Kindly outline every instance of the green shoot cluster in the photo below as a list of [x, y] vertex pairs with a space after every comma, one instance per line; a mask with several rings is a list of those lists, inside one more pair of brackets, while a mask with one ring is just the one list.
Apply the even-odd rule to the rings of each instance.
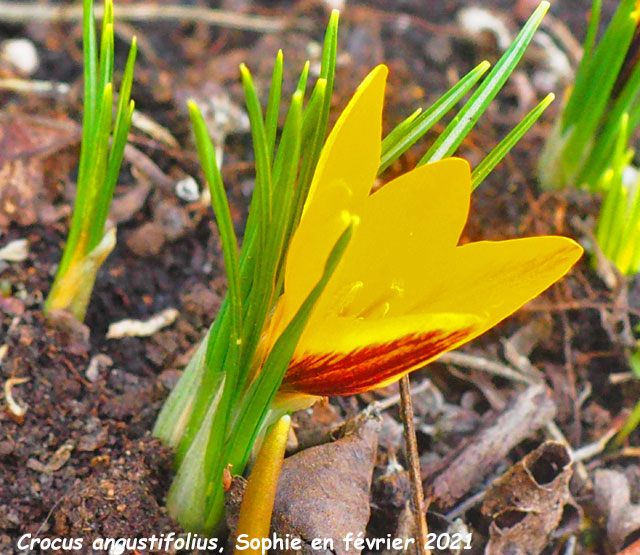
[[114, 87], [113, 83], [114, 53], [113, 0], [105, 0], [105, 4], [100, 45], [98, 49], [92, 0], [83, 0], [84, 104], [81, 148], [76, 196], [69, 234], [53, 285], [45, 304], [45, 312], [62, 309], [71, 312], [78, 320], [83, 320], [99, 267], [115, 245], [115, 229], [110, 230], [105, 235], [105, 225], [123, 157], [134, 108], [131, 91], [136, 53], [136, 39], [133, 39], [123, 75], [114, 118]]
[[613, 263], [623, 275], [632, 276], [640, 270], [640, 174], [629, 177], [633, 169], [629, 166], [634, 152], [626, 147], [629, 141], [629, 117], [626, 113], [622, 118], [621, 127], [611, 159], [610, 166], [602, 177], [601, 190], [606, 190], [596, 226], [595, 236], [601, 252]]
[[640, 65], [635, 64], [633, 51], [638, 22], [636, 0], [622, 0], [599, 42], [596, 45], [602, 0], [594, 0], [581, 62], [577, 70], [573, 86], [554, 129], [546, 143], [539, 165], [539, 177], [544, 188], [551, 189], [568, 186], [583, 187], [596, 191], [602, 182], [602, 176], [608, 167], [620, 129], [623, 114], [629, 114], [629, 129], [634, 130], [640, 121], [640, 103], [638, 99], [640, 88]]

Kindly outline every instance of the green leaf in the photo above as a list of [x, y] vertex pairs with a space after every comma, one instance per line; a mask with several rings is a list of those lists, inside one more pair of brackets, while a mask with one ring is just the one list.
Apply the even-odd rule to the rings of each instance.
[[[582, 185], [587, 184], [591, 190], [595, 190], [598, 179], [603, 173], [610, 162], [611, 153], [620, 129], [623, 114], [630, 113], [640, 91], [640, 65], [637, 65], [614, 103], [613, 108], [607, 111], [604, 123], [599, 131], [589, 156], [576, 179], [576, 183]], [[635, 128], [630, 116], [630, 130]]]
[[[321, 101], [321, 109], [316, 119], [311, 119], [307, 114], [316, 114], [308, 109], [305, 112], [305, 120], [303, 124], [303, 143], [304, 155], [300, 172], [299, 184], [300, 192], [293, 221], [295, 227], [302, 212], [302, 207], [306, 198], [324, 143], [327, 130], [333, 90], [337, 52], [337, 41], [339, 14], [338, 10], [333, 10], [330, 17], [325, 35], [320, 75], [310, 102], [313, 102], [314, 96]], [[308, 137], [305, 133], [306, 128], [313, 131]]]
[[208, 184], [221, 240], [228, 286], [227, 296], [229, 300], [230, 314], [232, 330], [236, 340], [241, 337], [242, 323], [242, 301], [240, 291], [240, 285], [237, 241], [222, 178], [217, 164], [214, 147], [208, 134], [204, 120], [195, 102], [188, 101], [189, 111], [194, 131], [198, 153], [206, 180]]
[[576, 75], [582, 73], [587, 64], [591, 59], [597, 35], [600, 19], [602, 0], [593, 0], [589, 19], [589, 23], [583, 47], [583, 55], [578, 70], [576, 71]]
[[[601, 105], [603, 96], [608, 98], [624, 58], [636, 23], [630, 18], [635, 4], [635, 0], [622, 0], [596, 48], [592, 46], [587, 50], [589, 57], [583, 56], [581, 63], [576, 74], [574, 87], [563, 113], [562, 125], [563, 131], [585, 118], [589, 121], [594, 117], [591, 113], [586, 111], [589, 107]], [[599, 3], [594, 2], [596, 18], [595, 22], [590, 22], [588, 33], [592, 37], [598, 31], [594, 26], [599, 22]], [[598, 83], [597, 88], [592, 85]]]
[[623, 116], [614, 152], [610, 171], [607, 177], [608, 187], [600, 212], [596, 232], [596, 238], [602, 251], [610, 260], [614, 261], [614, 245], [618, 242], [619, 234], [619, 220], [625, 221], [626, 203], [624, 197], [623, 172], [626, 162], [625, 151], [628, 138], [628, 114]]
[[538, 119], [555, 98], [554, 94], [550, 93], [532, 110], [522, 119], [519, 123], [489, 154], [484, 157], [482, 161], [474, 170], [472, 174], [472, 189], [475, 190], [489, 174]]
[[275, 146], [278, 124], [280, 102], [283, 72], [283, 53], [280, 49], [276, 56], [272, 76], [268, 102], [265, 118], [265, 125], [267, 136], [268, 156], [270, 161], [273, 157]]
[[274, 215], [269, 232], [269, 238], [265, 250], [261, 255], [264, 260], [265, 276], [261, 282], [253, 285], [254, 289], [250, 301], [256, 309], [252, 316], [258, 324], [252, 329], [243, 330], [244, 352], [240, 362], [240, 375], [238, 383], [238, 391], [242, 388], [262, 335], [265, 323], [277, 299], [279, 292], [275, 285], [279, 280], [277, 275], [280, 262], [285, 257], [286, 241], [286, 232], [292, 209], [301, 145], [302, 91], [297, 91], [293, 96], [273, 168], [274, 192]]
[[382, 142], [382, 151], [380, 168], [378, 174], [379, 175], [413, 145], [459, 101], [480, 79], [490, 67], [489, 62], [483, 61], [441, 97], [423, 113], [416, 112], [397, 126]]
[[260, 204], [258, 208], [261, 218], [259, 227], [263, 242], [271, 218], [272, 206], [272, 198], [271, 167], [265, 126], [258, 96], [250, 73], [246, 65], [240, 64], [240, 70], [250, 122], [255, 157], [256, 175], [256, 182], [254, 193], [259, 195]]
[[419, 165], [438, 160], [452, 155], [464, 139], [473, 128], [479, 118], [500, 90], [520, 60], [549, 7], [549, 2], [543, 1], [534, 12], [509, 48], [488, 75], [461, 110], [419, 162]]

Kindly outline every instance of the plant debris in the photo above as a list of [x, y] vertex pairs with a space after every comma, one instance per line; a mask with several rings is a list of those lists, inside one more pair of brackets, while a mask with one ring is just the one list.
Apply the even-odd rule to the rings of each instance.
[[581, 512], [569, 490], [569, 484], [572, 474], [570, 455], [565, 446], [556, 442], [548, 442], [544, 443], [511, 468], [501, 477], [493, 482], [487, 491], [482, 508], [483, 514], [491, 518], [489, 533], [490, 539], [485, 551], [486, 555], [502, 555], [508, 553], [536, 554], [542, 552], [548, 541], [549, 536], [553, 533], [560, 535], [573, 532], [578, 528], [581, 516]]
[[180, 313], [175, 309], [169, 308], [144, 321], [139, 320], [127, 319], [111, 324], [107, 332], [107, 339], [116, 339], [126, 337], [147, 337], [153, 335], [161, 329], [174, 323]]
[[313, 538], [332, 538], [336, 550], [324, 553], [357, 553], [352, 546], [346, 548], [343, 540], [350, 532], [356, 537], [365, 530], [369, 517], [369, 493], [375, 460], [380, 421], [374, 417], [365, 417], [356, 423], [355, 428], [346, 436], [334, 442], [312, 447], [286, 459], [280, 477], [272, 520], [272, 530], [283, 537], [287, 534], [301, 538], [306, 546], [301, 553], [323, 553], [323, 551], [312, 550], [309, 544]]

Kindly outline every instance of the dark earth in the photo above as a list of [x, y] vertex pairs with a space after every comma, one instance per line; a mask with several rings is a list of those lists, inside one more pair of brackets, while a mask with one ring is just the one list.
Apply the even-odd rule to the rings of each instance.
[[[15, 545], [20, 536], [85, 538], [86, 547], [97, 537], [148, 537], [182, 530], [162, 508], [172, 477], [171, 453], [149, 434], [162, 403], [218, 309], [225, 290], [220, 240], [207, 201], [178, 198], [173, 185], [189, 174], [202, 182], [185, 106], [190, 95], [219, 108], [225, 103], [233, 120], [244, 104], [236, 66], [245, 60], [264, 94], [274, 54], [282, 47], [285, 57], [285, 90], [290, 91], [306, 58], [316, 62], [330, 7], [322, 1], [221, 1], [199, 6], [252, 14], [282, 22], [285, 30], [269, 33], [180, 20], [119, 21], [116, 2], [116, 68], [123, 68], [128, 38], [135, 32], [140, 45], [133, 92], [138, 111], [169, 131], [174, 139], [133, 126], [129, 141], [138, 149], [127, 154], [117, 189], [118, 244], [98, 275], [84, 327], [70, 321], [47, 323], [41, 312], [67, 232], [77, 162], [82, 102], [82, 53], [79, 21], [7, 21], [0, 7], [0, 40], [26, 36], [36, 45], [40, 67], [25, 79], [63, 82], [71, 87], [65, 93], [14, 92], [0, 86], [0, 248], [15, 239], [27, 238], [30, 253], [24, 262], [0, 262], [0, 509], [0, 554], [23, 553]], [[432, 498], [428, 514], [429, 529], [444, 533], [455, 521], [474, 536], [470, 553], [484, 553], [493, 526], [516, 534], [518, 548], [504, 553], [617, 553], [640, 537], [640, 432], [635, 430], [621, 446], [606, 442], [621, 427], [640, 396], [640, 382], [629, 372], [629, 327], [639, 321], [638, 282], [609, 289], [586, 256], [565, 279], [499, 326], [463, 349], [464, 353], [505, 366], [533, 368], [548, 386], [528, 401], [523, 383], [447, 359], [411, 375], [415, 387], [432, 380], [414, 399], [425, 492]], [[493, 30], [474, 32], [460, 23], [460, 13], [472, 3], [461, 0], [348, 1], [342, 9], [333, 121], [363, 76], [378, 62], [390, 66], [385, 116], [387, 130], [419, 106], [426, 107], [482, 59], [498, 60], [501, 37]], [[542, 192], [536, 180], [536, 160], [560, 106], [557, 101], [474, 194], [464, 241], [559, 233], [587, 242], [600, 199], [574, 190]], [[572, 74], [551, 67], [558, 55], [573, 68], [586, 28], [590, 1], [556, 0], [541, 29], [552, 43], [535, 44], [458, 153], [475, 165], [549, 90], [561, 94]], [[400, 536], [410, 519], [405, 512], [410, 496], [397, 402], [384, 406], [369, 507], [368, 537]], [[297, 449], [328, 441], [331, 431], [375, 401], [396, 394], [395, 386], [354, 398], [336, 399], [296, 416]], [[239, 125], [227, 132], [223, 171], [237, 232], [241, 232], [253, 183], [251, 137]], [[180, 312], [174, 323], [149, 337], [105, 338], [109, 324], [128, 318], [144, 320], [170, 307]], [[535, 1], [478, 0], [474, 5], [489, 11], [511, 39], [535, 6]], [[455, 496], [445, 486], [454, 460], [464, 469], [466, 452], [475, 445], [487, 469]], [[533, 486], [536, 501], [498, 513], [489, 509], [498, 486], [523, 499]], [[436, 134], [431, 133], [390, 169], [385, 180], [412, 167]], [[21, 75], [0, 60], [0, 82]], [[565, 455], [586, 446], [594, 449], [571, 465]], [[338, 470], [325, 478], [334, 488], [344, 479]], [[22, 416], [11, 409], [6, 391], [25, 412]], [[608, 20], [616, 2], [604, 2], [604, 20]], [[492, 435], [498, 428], [506, 431], [501, 444]], [[506, 484], [495, 481], [502, 476], [514, 477]]]

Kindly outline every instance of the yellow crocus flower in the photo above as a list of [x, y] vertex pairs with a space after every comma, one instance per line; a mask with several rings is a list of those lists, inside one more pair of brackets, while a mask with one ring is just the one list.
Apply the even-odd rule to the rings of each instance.
[[570, 238], [551, 236], [498, 241], [483, 241], [457, 246], [467, 219], [472, 189], [469, 163], [459, 158], [449, 158], [415, 168], [370, 194], [380, 165], [382, 113], [387, 67], [379, 65], [365, 78], [335, 125], [321, 154], [299, 226], [293, 236], [286, 261], [284, 291], [276, 306], [263, 345], [269, 349], [288, 324], [322, 274], [330, 250], [349, 224], [355, 223], [352, 238], [340, 262], [317, 303], [298, 344], [280, 389], [279, 400], [291, 405], [303, 405], [317, 396], [355, 394], [384, 386], [482, 334], [561, 278], [581, 256], [583, 249]]

